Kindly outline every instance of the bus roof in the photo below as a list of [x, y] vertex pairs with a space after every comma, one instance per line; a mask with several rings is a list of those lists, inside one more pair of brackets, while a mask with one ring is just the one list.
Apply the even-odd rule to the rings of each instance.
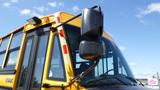
[[[41, 24], [37, 25], [31, 25], [28, 23], [25, 24], [19, 27], [13, 31], [1, 37], [0, 36], [0, 40], [12, 34], [13, 33], [20, 31], [22, 31], [26, 32], [42, 26], [44, 26], [48, 24], [52, 24], [53, 27], [57, 26], [56, 21], [57, 18], [60, 19], [60, 23], [62, 23], [68, 20], [73, 17], [74, 17], [74, 15], [64, 12], [59, 12], [45, 16], [39, 19], [41, 19]], [[67, 24], [69, 24], [80, 27], [80, 18], [76, 18], [78, 19], [75, 19], [72, 21]]]
[[[59, 25], [59, 24], [56, 23], [56, 19], [57, 20], [61, 21], [58, 23], [62, 23], [72, 18], [73, 16], [74, 18], [74, 15], [64, 12], [59, 12], [45, 16], [39, 19], [41, 19], [41, 24], [36, 25], [32, 25], [28, 23], [25, 24], [19, 27], [13, 31], [9, 33], [2, 37], [0, 37], [0, 42], [1, 40], [2, 39], [8, 36], [9, 36], [14, 33], [21, 31], [25, 32], [33, 30], [42, 26], [44, 26], [50, 24], [53, 26], [51, 27], [55, 27]], [[81, 27], [81, 22], [80, 18], [77, 18], [67, 23], [74, 26]], [[104, 32], [103, 35], [106, 39], [107, 38], [112, 41], [113, 40], [109, 35], [108, 33]]]

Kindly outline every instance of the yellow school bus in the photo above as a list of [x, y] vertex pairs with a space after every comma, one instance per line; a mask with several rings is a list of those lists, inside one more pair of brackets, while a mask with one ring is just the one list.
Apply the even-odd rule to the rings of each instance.
[[[28, 20], [28, 22], [14, 31], [0, 38], [0, 90], [120, 90], [147, 90], [142, 87], [134, 78], [125, 60], [117, 47], [110, 36], [102, 30], [103, 25], [102, 12], [95, 10], [92, 8], [84, 10], [84, 12], [76, 16], [63, 12], [59, 12], [40, 18], [34, 17]], [[82, 18], [78, 17], [82, 15]], [[102, 24], [96, 24], [100, 22]]]

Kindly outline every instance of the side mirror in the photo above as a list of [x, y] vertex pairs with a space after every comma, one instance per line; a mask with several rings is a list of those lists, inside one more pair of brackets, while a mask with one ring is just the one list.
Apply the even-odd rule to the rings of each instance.
[[80, 57], [87, 60], [99, 60], [99, 57], [100, 59], [102, 55], [103, 57], [103, 50], [104, 52], [102, 44], [96, 42], [88, 41], [81, 41], [79, 51], [80, 49], [79, 54], [80, 52]]
[[99, 60], [103, 55], [103, 45], [100, 43], [101, 41], [103, 30], [103, 15], [99, 6], [98, 8], [94, 9], [93, 8], [89, 9], [84, 9], [82, 13], [82, 17], [81, 30], [81, 40], [79, 48], [80, 56], [82, 58], [88, 60]]
[[82, 12], [82, 16], [81, 31], [81, 35], [83, 40], [87, 40], [92, 41], [98, 40], [98, 38], [102, 36], [103, 30], [103, 15], [101, 11], [100, 6], [97, 10], [95, 9], [84, 9]]

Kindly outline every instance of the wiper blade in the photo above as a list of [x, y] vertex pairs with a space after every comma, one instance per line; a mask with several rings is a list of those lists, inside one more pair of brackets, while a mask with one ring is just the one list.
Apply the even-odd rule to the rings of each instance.
[[116, 79], [125, 85], [129, 85], [129, 84], [122, 80], [117, 76], [115, 76]]
[[[118, 77], [116, 76], [109, 77], [107, 75], [102, 75], [94, 79], [87, 81], [86, 84], [94, 84], [97, 85], [98, 83], [101, 83], [100, 85], [105, 83], [103, 81], [107, 79], [110, 79], [110, 78], [115, 78], [116, 80], [119, 81], [121, 84], [123, 84], [123, 85], [130, 85], [127, 83], [123, 81]], [[103, 83], [102, 82], [103, 82]], [[106, 83], [105, 84], [106, 84]]]
[[140, 85], [144, 86], [142, 82], [131, 77], [127, 76], [124, 76], [131, 81], [135, 82], [137, 85], [139, 81], [139, 85]]
[[115, 75], [118, 80], [119, 78], [119, 81], [126, 83], [126, 85], [129, 85], [134, 86], [138, 83], [137, 82], [134, 78], [123, 75], [124, 77], [132, 82], [134, 82], [134, 84], [132, 83], [127, 82], [127, 81], [121, 79], [122, 78], [121, 75]]
[[137, 80], [133, 78], [128, 76], [123, 76], [128, 79], [129, 79], [129, 80], [134, 82], [137, 83]]
[[86, 82], [87, 84], [92, 83], [94, 82], [104, 80], [102, 79], [106, 78], [101, 76], [90, 80]]

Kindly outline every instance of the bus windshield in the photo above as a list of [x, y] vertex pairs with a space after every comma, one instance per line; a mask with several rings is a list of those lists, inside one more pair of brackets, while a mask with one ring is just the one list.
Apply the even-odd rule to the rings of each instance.
[[[104, 47], [105, 53], [104, 53], [102, 58], [99, 61], [98, 65], [94, 68], [85, 76], [81, 79], [81, 85], [88, 86], [105, 85], [137, 85], [137, 83], [133, 76], [132, 72], [130, 71], [129, 67], [126, 62], [120, 51], [116, 45], [112, 42], [111, 41], [106, 39], [107, 38], [103, 38], [102, 41], [102, 43]], [[68, 38], [67, 39], [70, 48], [72, 60], [74, 71], [76, 76], [80, 74], [86, 70], [92, 65], [96, 62], [95, 61], [85, 60], [81, 58], [80, 58], [78, 49], [80, 40], [80, 28], [68, 25], [64, 25], [65, 31]]]

